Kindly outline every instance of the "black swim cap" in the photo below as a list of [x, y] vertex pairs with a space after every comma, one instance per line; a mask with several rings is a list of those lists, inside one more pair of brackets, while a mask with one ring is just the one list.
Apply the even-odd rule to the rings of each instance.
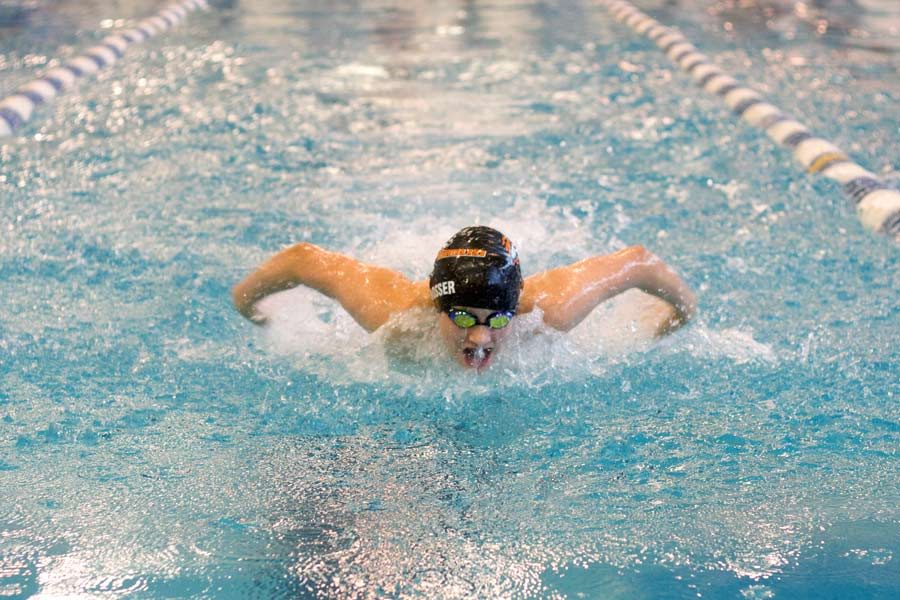
[[431, 295], [436, 307], [443, 312], [455, 307], [483, 308], [498, 311], [515, 311], [518, 305], [520, 291], [523, 284], [517, 251], [508, 238], [498, 231], [488, 227], [477, 226], [464, 228], [451, 237], [437, 255], [430, 278]]

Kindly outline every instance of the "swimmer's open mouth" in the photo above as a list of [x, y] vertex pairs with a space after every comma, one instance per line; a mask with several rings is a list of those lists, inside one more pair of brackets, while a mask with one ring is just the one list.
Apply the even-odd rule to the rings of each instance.
[[473, 348], [467, 347], [463, 349], [463, 354], [466, 364], [471, 367], [481, 368], [488, 364], [492, 356], [493, 348], [483, 347]]

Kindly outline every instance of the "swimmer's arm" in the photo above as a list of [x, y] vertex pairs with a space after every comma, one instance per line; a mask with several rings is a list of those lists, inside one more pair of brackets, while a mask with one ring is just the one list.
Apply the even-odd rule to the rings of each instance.
[[257, 324], [265, 324], [265, 318], [255, 308], [258, 301], [272, 294], [302, 285], [312, 288], [338, 301], [359, 324], [369, 331], [373, 331], [388, 321], [392, 314], [408, 308], [427, 296], [427, 285], [414, 283], [396, 271], [363, 263], [345, 255], [327, 251], [309, 243], [300, 243], [283, 250], [261, 265], [252, 273], [232, 289], [233, 302], [241, 314]]
[[633, 246], [611, 254], [589, 258], [573, 264], [534, 275], [526, 279], [520, 311], [524, 313], [536, 307], [542, 308], [544, 322], [559, 330], [568, 331], [582, 321], [597, 305], [627, 290], [635, 288], [664, 300], [672, 306], [672, 314], [660, 324], [657, 334], [663, 335], [677, 329], [692, 317], [696, 309], [696, 297], [684, 281], [664, 262], [641, 246]]

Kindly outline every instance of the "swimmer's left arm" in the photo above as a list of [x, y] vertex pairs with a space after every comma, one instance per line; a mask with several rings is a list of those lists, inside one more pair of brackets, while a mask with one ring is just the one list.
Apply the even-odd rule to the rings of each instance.
[[696, 297], [684, 281], [663, 261], [641, 246], [633, 246], [608, 255], [592, 257], [567, 266], [545, 272], [526, 278], [520, 312], [527, 312], [536, 307], [542, 308], [544, 322], [558, 330], [568, 331], [582, 321], [597, 305], [629, 289], [638, 289], [668, 302], [673, 307], [673, 315], [662, 323], [657, 333], [661, 335], [671, 332], [687, 322], [696, 311]]

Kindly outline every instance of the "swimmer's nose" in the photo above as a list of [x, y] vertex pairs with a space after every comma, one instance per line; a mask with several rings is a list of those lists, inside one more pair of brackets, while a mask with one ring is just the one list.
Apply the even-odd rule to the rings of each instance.
[[477, 325], [467, 330], [467, 342], [476, 346], [485, 346], [491, 343], [491, 337], [490, 330], [487, 326], [481, 325]]

